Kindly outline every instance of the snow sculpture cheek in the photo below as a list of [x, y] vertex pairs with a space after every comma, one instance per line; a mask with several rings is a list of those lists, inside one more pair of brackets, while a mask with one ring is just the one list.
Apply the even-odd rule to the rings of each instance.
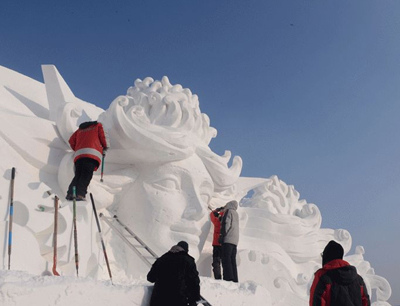
[[210, 226], [208, 219], [207, 207], [212, 195], [214, 187], [212, 180], [201, 160], [198, 156], [194, 155], [185, 160], [154, 166], [148, 165], [141, 170], [138, 178], [117, 207], [117, 213], [121, 220], [125, 223], [159, 255], [161, 255], [170, 249], [172, 245], [176, 245], [179, 241], [184, 240], [188, 242], [190, 255], [197, 259], [204, 245]]

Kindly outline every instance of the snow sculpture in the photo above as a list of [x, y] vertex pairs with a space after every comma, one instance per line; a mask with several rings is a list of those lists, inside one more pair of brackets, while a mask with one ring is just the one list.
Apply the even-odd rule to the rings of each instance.
[[[270, 291], [273, 305], [308, 305], [309, 288], [313, 279], [314, 272], [321, 267], [321, 259], [320, 254], [330, 240], [335, 240], [343, 246], [345, 254], [349, 252], [352, 243], [350, 233], [345, 230], [324, 229], [320, 227], [322, 218], [317, 206], [300, 199], [300, 195], [293, 186], [287, 185], [276, 176], [272, 176], [269, 180], [254, 188], [252, 197], [243, 199], [242, 202], [241, 213], [246, 215], [245, 222], [242, 226], [239, 254], [239, 268], [242, 280], [250, 279], [262, 284]], [[366, 261], [362, 258], [363, 251], [362, 247], [356, 247], [356, 254], [343, 258], [356, 267], [358, 271], [363, 278], [370, 292], [376, 291], [377, 302], [372, 305], [389, 305], [385, 302], [390, 296], [391, 290], [387, 281], [381, 277], [377, 276]], [[257, 276], [250, 271], [258, 270]]]
[[[110, 215], [116, 214], [159, 254], [164, 253], [173, 244], [182, 239], [189, 241], [191, 255], [199, 259], [203, 275], [210, 274], [211, 265], [201, 265], [202, 261], [210, 257], [210, 241], [205, 243], [209, 233], [208, 208], [221, 206], [231, 199], [240, 200], [241, 234], [238, 250], [239, 276], [240, 281], [250, 280], [262, 285], [271, 297], [271, 305], [307, 305], [309, 288], [315, 271], [321, 264], [320, 253], [328, 241], [333, 239], [341, 243], [348, 254], [352, 243], [350, 234], [344, 230], [321, 229], [321, 216], [317, 206], [300, 199], [300, 194], [275, 176], [265, 179], [239, 177], [242, 166], [240, 157], [233, 158], [232, 167], [227, 167], [231, 156], [229, 150], [222, 157], [213, 153], [208, 146], [211, 139], [216, 136], [216, 130], [211, 127], [208, 117], [200, 112], [198, 97], [179, 85], [172, 85], [165, 76], [160, 82], [149, 78], [136, 81], [125, 96], [117, 97], [106, 111], [75, 97], [54, 66], [43, 66], [43, 70], [46, 86], [0, 66], [0, 151], [2, 158], [0, 167], [3, 172], [0, 197], [3, 219], [0, 229], [2, 238], [6, 236], [8, 187], [11, 167], [17, 167], [15, 203], [16, 218], [15, 223], [15, 250], [11, 267], [38, 274], [47, 271], [52, 262], [52, 212], [38, 212], [36, 204], [52, 205], [51, 197], [45, 197], [48, 190], [63, 196], [73, 175], [73, 154], [68, 145], [68, 139], [82, 121], [99, 119], [109, 132], [111, 147], [106, 158], [106, 172], [103, 185], [96, 174], [90, 186], [90, 192], [94, 193], [99, 212]], [[103, 269], [102, 251], [96, 236], [97, 230], [90, 205], [78, 207], [78, 226], [81, 276], [91, 276], [106, 279], [108, 274]], [[143, 276], [148, 269], [105, 227], [105, 238], [110, 254], [114, 279]], [[357, 247], [355, 253], [344, 258], [355, 265], [367, 284], [370, 292], [374, 292], [375, 306], [386, 305], [392, 289], [385, 279], [375, 274], [369, 263], [364, 260], [362, 247]], [[71, 207], [67, 206], [59, 211], [59, 272], [64, 275], [73, 275], [75, 271], [71, 247]], [[23, 241], [31, 246], [29, 255], [17, 241]], [[5, 243], [2, 248], [3, 270], [6, 257]], [[251, 189], [254, 194], [249, 198], [243, 198]]]
[[[240, 174], [242, 163], [240, 157], [235, 157], [229, 169], [227, 165], [231, 156], [228, 150], [222, 158], [212, 152], [208, 146], [211, 139], [216, 136], [216, 130], [209, 126], [209, 118], [200, 112], [198, 97], [179, 85], [172, 86], [166, 76], [160, 82], [147, 78], [143, 81], [137, 80], [134, 87], [129, 88], [126, 96], [117, 97], [110, 106], [99, 118], [108, 132], [111, 143], [107, 156], [107, 168], [110, 175], [106, 175], [105, 185], [95, 184], [96, 194], [102, 194], [101, 198], [110, 199], [107, 204], [103, 199], [101, 206], [108, 207], [114, 213], [158, 254], [162, 254], [179, 241], [186, 240], [189, 244], [192, 256], [199, 257], [209, 231], [208, 208], [212, 198], [219, 199], [223, 203], [229, 199], [230, 191]], [[63, 139], [66, 143], [80, 121], [79, 114], [83, 113], [79, 106], [67, 102], [57, 108], [58, 118], [56, 122]], [[60, 164], [59, 181], [64, 191], [72, 175], [73, 163], [73, 153], [67, 153]], [[138, 270], [135, 263], [125, 258], [119, 258], [118, 262], [123, 262], [124, 269], [128, 274], [138, 276]], [[118, 179], [122, 176], [130, 178], [121, 184]], [[64, 173], [69, 173], [67, 180]], [[112, 189], [120, 189], [117, 193]]]
[[172, 86], [165, 76], [161, 81], [154, 82], [151, 78], [136, 81], [135, 86], [128, 89], [128, 94], [115, 99], [108, 110], [101, 115], [100, 119], [110, 133], [111, 147], [108, 156], [108, 162], [125, 165], [131, 163], [133, 171], [137, 174], [135, 180], [126, 188], [120, 192], [113, 208], [119, 217], [158, 254], [162, 254], [178, 241], [185, 240], [189, 243], [192, 256], [198, 258], [202, 249], [210, 228], [207, 209], [212, 198], [216, 198], [218, 193], [228, 192], [239, 176], [242, 164], [240, 157], [235, 157], [230, 168], [226, 165], [230, 158], [230, 151], [221, 157], [212, 152], [208, 147], [208, 143], [216, 134], [216, 130], [210, 127], [208, 117], [200, 112], [197, 96], [178, 85]]

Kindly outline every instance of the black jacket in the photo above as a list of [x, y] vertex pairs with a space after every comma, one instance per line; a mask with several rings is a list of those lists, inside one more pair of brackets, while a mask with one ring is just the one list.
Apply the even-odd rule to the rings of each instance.
[[195, 305], [196, 301], [200, 300], [200, 281], [194, 258], [192, 257], [179, 246], [174, 246], [171, 250], [156, 260], [147, 276], [147, 280], [150, 282], [155, 283], [151, 297], [150, 306], [158, 306], [169, 305], [180, 306]]
[[319, 306], [323, 305], [340, 306], [370, 306], [370, 301], [366, 286], [361, 276], [358, 275], [356, 268], [345, 261], [340, 259], [336, 259], [329, 262], [316, 272], [315, 275], [310, 294], [310, 306]]

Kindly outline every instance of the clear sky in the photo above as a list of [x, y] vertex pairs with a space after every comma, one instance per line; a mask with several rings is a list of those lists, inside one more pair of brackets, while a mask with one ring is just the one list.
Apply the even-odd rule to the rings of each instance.
[[376, 272], [390, 281], [393, 293], [390, 303], [400, 306], [400, 221], [400, 145], [398, 136], [400, 128], [400, 0], [278, 0], [236, 0], [159, 0], [65, 1], [1, 0], [0, 5], [0, 64], [36, 79], [42, 81], [40, 64], [55, 64], [77, 97], [106, 108], [117, 95], [125, 94], [136, 78], [168, 76], [173, 84], [179, 83], [199, 95], [201, 111], [209, 115], [212, 126], [218, 130], [218, 137], [211, 142], [212, 149], [221, 155], [227, 148], [244, 159], [243, 176], [266, 177], [276, 174], [288, 184], [293, 184], [304, 199], [319, 206], [323, 217], [323, 227], [348, 229], [353, 236], [353, 246], [363, 245], [366, 251], [365, 258], [370, 261]]

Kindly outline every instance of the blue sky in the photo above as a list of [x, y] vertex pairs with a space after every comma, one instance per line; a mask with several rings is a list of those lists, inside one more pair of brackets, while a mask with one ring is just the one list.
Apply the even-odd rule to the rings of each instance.
[[400, 266], [398, 259], [400, 248], [398, 219], [400, 215], [400, 146], [398, 138], [400, 105], [400, 1], [372, 0], [331, 0], [327, 1], [307, 0], [214, 1], [204, 0], [145, 1], [141, 0], [85, 1], [35, 1], [1, 0], [0, 5], [0, 64], [36, 79], [42, 80], [40, 64], [55, 64], [77, 97], [106, 108], [115, 97], [126, 92], [136, 78], [168, 76], [172, 82], [181, 84], [199, 95], [201, 111], [207, 113], [219, 136], [211, 142], [212, 149], [221, 155], [227, 148], [244, 159], [243, 176], [268, 177], [274, 174], [295, 187], [307, 201], [319, 205], [323, 218], [323, 227], [348, 229], [353, 236], [353, 246], [362, 245], [366, 248], [365, 258], [370, 261], [376, 272], [390, 281], [393, 292], [391, 304], [400, 304]]

